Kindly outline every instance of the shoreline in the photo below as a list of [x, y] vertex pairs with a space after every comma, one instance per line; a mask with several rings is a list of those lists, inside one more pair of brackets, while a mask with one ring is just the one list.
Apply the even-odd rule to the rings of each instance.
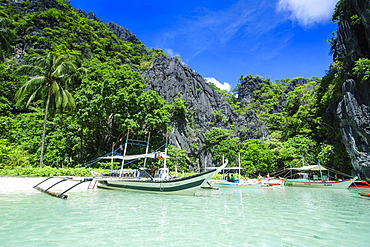
[[[42, 193], [33, 187], [47, 178], [45, 177], [8, 177], [2, 176], [0, 179], [0, 194], [25, 193]], [[77, 182], [71, 181], [66, 181], [53, 187], [52, 191], [56, 191], [61, 192], [71, 187], [71, 186]], [[60, 179], [56, 178], [52, 178], [38, 186], [45, 189], [59, 181]], [[87, 191], [88, 182], [83, 184], [78, 186], [72, 189], [71, 191]]]

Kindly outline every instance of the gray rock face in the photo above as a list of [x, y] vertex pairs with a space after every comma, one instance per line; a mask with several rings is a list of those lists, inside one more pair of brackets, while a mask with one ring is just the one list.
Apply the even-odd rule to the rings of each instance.
[[[347, 73], [342, 88], [343, 96], [336, 108], [331, 111], [336, 111], [336, 115], [339, 120], [339, 127], [341, 128], [342, 138], [352, 162], [354, 169], [360, 174], [362, 178], [370, 181], [370, 100], [370, 82], [361, 82], [361, 79], [354, 77], [351, 73]], [[369, 44], [370, 38], [370, 6], [369, 1], [363, 0], [348, 0], [344, 2], [345, 10], [341, 16], [338, 26], [337, 34], [338, 38], [333, 48], [334, 52], [334, 57], [343, 62], [345, 71], [351, 72], [355, 64], [353, 63], [361, 57], [370, 58], [370, 48]], [[359, 19], [355, 24], [352, 16], [359, 16]]]
[[[238, 91], [238, 101], [241, 106], [245, 107], [249, 104], [253, 102], [254, 96], [254, 91], [261, 89], [262, 85], [268, 83], [268, 82], [261, 80], [263, 79], [257, 78], [245, 77], [241, 82]], [[247, 125], [246, 130], [253, 130], [248, 133], [242, 133], [245, 134], [240, 136], [243, 140], [259, 138], [264, 138], [268, 135], [268, 131], [266, 127], [258, 118], [254, 110], [249, 110], [246, 117], [247, 121]], [[253, 131], [258, 129], [258, 132]]]
[[115, 23], [111, 22], [109, 24], [109, 28], [115, 35], [123, 40], [130, 42], [134, 44], [141, 44], [141, 42], [137, 37], [137, 36], [127, 29]]
[[[256, 78], [246, 77], [241, 81], [240, 86], [238, 92], [238, 100], [242, 106], [246, 106], [253, 101], [254, 97], [254, 91], [259, 90], [262, 88], [263, 84], [269, 84], [270, 82], [262, 80], [261, 78]], [[289, 92], [294, 91], [298, 84], [299, 85], [305, 85], [308, 81], [302, 78], [298, 78], [291, 81], [283, 94], [283, 100], [277, 105], [275, 107], [274, 113], [278, 112], [282, 112], [286, 101], [285, 97]]]
[[262, 80], [263, 79], [257, 78], [245, 77], [241, 82], [239, 87], [238, 94], [238, 101], [242, 104], [240, 105], [246, 106], [250, 103], [251, 103], [254, 97], [253, 95], [254, 91], [259, 90], [261, 89], [262, 85], [268, 83]]
[[[214, 127], [225, 129], [235, 129], [236, 135], [243, 140], [254, 138], [260, 138], [267, 135], [267, 130], [258, 119], [253, 111], [248, 112], [246, 118], [235, 112], [224, 98], [209, 85], [208, 85], [202, 77], [188, 66], [181, 63], [178, 59], [159, 56], [153, 62], [150, 68], [141, 73], [147, 86], [147, 90], [153, 90], [159, 93], [163, 99], [171, 103], [176, 97], [185, 100], [188, 113], [182, 118], [178, 118], [171, 123], [173, 131], [170, 136], [170, 143], [177, 147], [188, 151], [188, 155], [198, 161], [192, 165], [201, 167], [219, 165], [214, 163], [211, 152], [203, 146], [205, 142], [204, 134]], [[109, 25], [110, 30], [120, 38], [131, 43], [141, 45], [141, 41], [130, 31], [112, 22]], [[41, 11], [50, 8], [64, 8], [55, 0], [31, 0], [27, 10], [29, 12]], [[36, 20], [32, 29], [27, 31], [27, 34], [36, 34], [43, 35], [43, 29], [46, 27], [53, 27], [59, 25], [58, 21], [50, 20], [43, 21]], [[255, 88], [248, 85], [239, 91], [246, 104], [253, 98], [253, 90], [257, 89], [260, 82], [256, 82]], [[23, 52], [31, 47], [41, 49], [49, 48], [42, 45], [34, 46], [32, 41], [19, 43], [20, 57]], [[88, 18], [100, 21], [92, 12], [86, 13], [82, 10], [76, 10], [77, 12], [82, 13]], [[23, 9], [21, 1], [14, 0], [12, 4], [21, 11]], [[64, 1], [69, 4], [69, 0]]]
[[91, 19], [97, 21], [102, 21], [94, 14], [96, 13], [92, 12], [87, 13], [83, 10], [81, 9], [77, 9], [75, 10], [79, 13], [81, 13], [86, 16], [87, 19]]
[[[251, 103], [255, 100], [254, 92], [261, 89], [264, 84], [269, 84], [272, 82], [262, 80], [261, 78], [257, 78], [245, 77], [241, 82], [239, 87], [238, 94], [238, 100], [241, 106], [246, 106]], [[247, 135], [241, 136], [245, 139], [263, 138], [267, 137], [268, 133], [268, 129], [266, 127], [258, 118], [254, 110], [250, 110], [247, 114], [247, 129], [251, 129], [254, 130], [259, 129], [258, 135], [254, 134], [255, 135]], [[284, 111], [284, 108], [287, 101], [286, 96], [289, 92], [294, 91], [297, 85], [305, 85], [308, 81], [302, 78], [297, 78], [299, 79], [292, 80], [289, 85], [283, 93], [281, 102], [279, 102], [275, 105], [273, 111], [270, 113], [279, 113]]]
[[[62, 9], [65, 8], [61, 5], [55, 0], [30, 0], [27, 9], [26, 13], [43, 11], [50, 8]], [[12, 4], [16, 9], [21, 10], [22, 10], [24, 1], [18, 0], [11, 0]], [[64, 0], [65, 3], [70, 4], [70, 0]]]
[[344, 95], [342, 101], [338, 104], [337, 113], [340, 123], [343, 141], [351, 159], [354, 169], [360, 173], [365, 179], [369, 179], [370, 171], [370, 127], [370, 111], [368, 93], [364, 102], [361, 98], [361, 92], [357, 92], [357, 90], [369, 90], [369, 86], [357, 85], [353, 79], [348, 79], [343, 85], [343, 89]]
[[[214, 166], [211, 153], [203, 147], [204, 139], [204, 134], [213, 127], [229, 129], [233, 123], [238, 134], [247, 124], [246, 119], [233, 111], [228, 102], [208, 85], [202, 77], [188, 66], [181, 63], [178, 59], [159, 56], [153, 62], [150, 68], [143, 73], [143, 77], [147, 86], [147, 90], [153, 90], [159, 92], [162, 98], [171, 103], [176, 98], [185, 99], [188, 112], [185, 119], [180, 119], [176, 122], [171, 123], [173, 130], [170, 136], [170, 143], [181, 149], [187, 150], [190, 157], [197, 157], [201, 166]], [[211, 113], [215, 111], [221, 111], [222, 118]]]

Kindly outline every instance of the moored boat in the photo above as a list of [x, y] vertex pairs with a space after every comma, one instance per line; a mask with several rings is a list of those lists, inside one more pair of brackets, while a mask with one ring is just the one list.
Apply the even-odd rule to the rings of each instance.
[[[145, 154], [131, 155], [126, 155], [126, 150], [128, 143], [128, 134], [127, 136], [123, 154], [116, 154], [112, 152], [112, 156], [101, 157], [101, 159], [111, 160], [112, 164], [114, 160], [121, 160], [120, 171], [112, 171], [107, 175], [99, 174], [92, 170], [91, 171], [94, 180], [97, 181], [97, 187], [100, 188], [120, 190], [125, 190], [141, 192], [176, 194], [193, 194], [202, 187], [204, 187], [211, 178], [227, 166], [228, 161], [226, 160], [219, 168], [213, 167], [206, 171], [194, 175], [183, 177], [175, 177], [171, 176], [165, 161], [171, 157], [167, 157], [168, 135], [166, 135], [165, 153], [158, 152], [148, 153], [149, 141], [149, 135], [148, 138], [146, 153]], [[127, 161], [137, 160], [143, 158], [144, 158], [144, 167], [138, 169], [133, 172], [126, 175], [123, 171]], [[150, 169], [146, 167], [146, 160], [149, 158], [163, 160], [163, 167], [156, 171], [152, 165]]]
[[225, 180], [218, 180], [210, 181], [210, 184], [215, 187], [222, 188], [235, 188], [242, 189], [240, 188], [247, 189], [257, 189], [259, 188], [264, 184], [260, 183], [245, 183], [238, 179], [237, 179], [233, 182]]
[[[107, 175], [100, 174], [92, 170], [91, 171], [93, 178], [97, 183], [98, 188], [121, 190], [127, 190], [141, 192], [176, 194], [194, 194], [197, 190], [206, 185], [209, 180], [227, 166], [228, 161], [226, 160], [219, 168], [213, 167], [206, 171], [194, 175], [183, 177], [175, 177], [171, 176], [166, 164], [166, 160], [171, 158], [167, 156], [167, 137], [166, 140], [165, 153], [157, 152], [133, 155], [119, 154], [103, 157], [100, 159], [111, 160], [121, 160], [121, 167], [119, 171], [112, 171]], [[142, 158], [147, 159], [149, 158], [163, 160], [163, 167], [154, 172], [152, 169], [145, 167], [145, 162], [143, 167], [126, 174], [124, 171], [124, 167], [127, 161], [137, 160]]]
[[365, 181], [357, 180], [358, 181], [353, 181], [353, 182], [349, 187], [365, 188], [370, 187], [370, 184], [369, 183]]
[[177, 178], [174, 178], [170, 176], [164, 176], [157, 178], [153, 178], [148, 176], [126, 177], [104, 176], [100, 176], [96, 175], [92, 178], [99, 183], [97, 183], [98, 188], [112, 189], [119, 190], [125, 190], [143, 192], [161, 193], [174, 194], [188, 194], [186, 195], [194, 194], [197, 190], [206, 185], [208, 181], [222, 169], [227, 166], [227, 160], [223, 165], [217, 168], [213, 168], [205, 172], [204, 172], [189, 176]]
[[370, 193], [366, 192], [359, 192], [361, 193], [357, 193], [360, 195], [366, 197], [370, 197]]
[[[111, 167], [113, 167], [114, 161], [120, 161], [119, 169], [111, 170], [106, 174], [102, 174], [90, 169], [91, 177], [78, 178], [73, 176], [52, 176], [33, 187], [47, 194], [66, 199], [68, 197], [65, 193], [82, 183], [89, 182], [89, 187], [94, 187], [118, 190], [125, 190], [141, 192], [176, 194], [184, 194], [189, 195], [194, 194], [197, 190], [206, 185], [209, 180], [227, 166], [227, 160], [219, 167], [211, 167], [207, 171], [184, 177], [175, 177], [171, 175], [165, 161], [171, 157], [167, 157], [167, 150], [168, 136], [166, 139], [165, 152], [163, 153], [156, 151], [148, 154], [149, 136], [145, 154], [126, 155], [128, 140], [128, 134], [127, 136], [123, 154], [118, 153], [112, 149], [111, 153], [97, 159], [93, 162], [88, 162], [88, 166], [105, 160], [111, 162]], [[77, 181], [77, 183], [61, 193], [52, 192], [50, 189], [65, 181]], [[144, 163], [143, 167], [129, 171], [125, 168], [129, 163], [139, 159], [144, 159]], [[146, 166], [146, 161], [151, 158], [160, 161], [163, 167], [157, 170], [151, 165], [152, 170]], [[51, 178], [59, 178], [60, 180], [45, 189], [39, 186]]]
[[271, 180], [270, 178], [266, 180], [263, 180], [263, 184], [269, 186], [283, 186], [284, 184], [284, 179], [276, 179], [272, 178]]
[[[352, 179], [344, 180], [330, 180], [328, 176], [322, 174], [323, 171], [327, 171], [328, 169], [320, 165], [321, 164], [298, 167], [294, 168], [288, 168], [291, 170], [296, 170], [300, 171], [299, 175], [302, 177], [298, 179], [288, 179], [284, 180], [284, 185], [287, 186], [301, 187], [314, 188], [323, 188], [342, 189], [346, 189], [358, 178], [356, 177]], [[319, 171], [319, 175], [315, 174]]]
[[343, 189], [347, 189], [354, 180], [354, 179], [345, 180], [339, 181], [325, 181], [315, 180], [295, 179], [287, 179], [284, 183], [285, 186], [304, 187], [324, 188]]

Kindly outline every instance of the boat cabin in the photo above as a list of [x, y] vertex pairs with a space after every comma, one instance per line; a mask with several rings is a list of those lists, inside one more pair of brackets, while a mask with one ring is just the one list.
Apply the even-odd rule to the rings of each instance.
[[[297, 179], [308, 180], [318, 181], [319, 180], [324, 181], [328, 180], [328, 175], [323, 175], [323, 171], [329, 172], [327, 171], [329, 170], [319, 164], [317, 165], [312, 165], [299, 167], [287, 168], [291, 171], [291, 178], [295, 178], [294, 177]], [[294, 174], [293, 175], [292, 171], [300, 171], [298, 172]]]

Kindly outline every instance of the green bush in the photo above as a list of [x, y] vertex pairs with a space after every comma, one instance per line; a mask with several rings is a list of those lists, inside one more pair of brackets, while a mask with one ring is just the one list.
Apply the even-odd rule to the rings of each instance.
[[[2, 169], [0, 169], [0, 176], [24, 177], [48, 177], [52, 175], [63, 176], [71, 176], [69, 175], [78, 176], [82, 176], [87, 177], [91, 176], [90, 172], [88, 168], [72, 168], [68, 169], [64, 168], [54, 168], [49, 166], [45, 166], [41, 168], [37, 167], [26, 166], [24, 167], [16, 167], [13, 169], [6, 168]], [[104, 173], [103, 172], [107, 170], [99, 169], [94, 169], [95, 171]]]

